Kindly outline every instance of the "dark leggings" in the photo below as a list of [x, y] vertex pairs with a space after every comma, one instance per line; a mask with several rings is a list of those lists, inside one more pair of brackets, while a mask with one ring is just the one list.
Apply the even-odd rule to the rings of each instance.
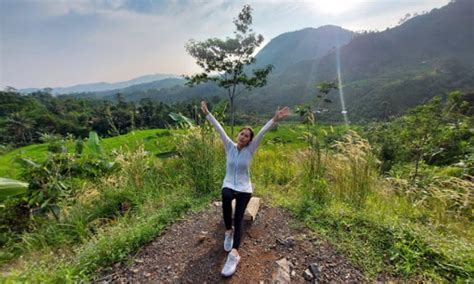
[[248, 204], [251, 197], [251, 193], [245, 193], [236, 191], [226, 187], [222, 189], [222, 204], [225, 227], [228, 230], [232, 229], [232, 201], [235, 197], [236, 203], [234, 217], [234, 231], [233, 248], [238, 249], [240, 245], [242, 231], [243, 225], [243, 219], [245, 210]]

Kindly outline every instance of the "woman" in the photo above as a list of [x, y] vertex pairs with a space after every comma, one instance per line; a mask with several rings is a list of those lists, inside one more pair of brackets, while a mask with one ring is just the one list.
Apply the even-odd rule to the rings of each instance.
[[[231, 276], [235, 271], [240, 259], [238, 251], [240, 245], [242, 230], [244, 213], [253, 191], [249, 176], [250, 165], [254, 154], [261, 140], [266, 132], [276, 123], [285, 117], [289, 115], [289, 108], [277, 109], [273, 118], [267, 122], [255, 137], [253, 131], [250, 127], [245, 127], [240, 130], [235, 143], [227, 136], [223, 128], [208, 110], [206, 102], [202, 101], [201, 106], [202, 112], [206, 115], [206, 119], [216, 128], [224, 144], [227, 162], [226, 165], [226, 173], [222, 187], [222, 204], [224, 221], [226, 229], [224, 241], [224, 247], [225, 251], [229, 252], [227, 259], [222, 271], [222, 275], [226, 277]], [[234, 217], [234, 227], [232, 227], [232, 211], [231, 202], [235, 197], [236, 203]]]

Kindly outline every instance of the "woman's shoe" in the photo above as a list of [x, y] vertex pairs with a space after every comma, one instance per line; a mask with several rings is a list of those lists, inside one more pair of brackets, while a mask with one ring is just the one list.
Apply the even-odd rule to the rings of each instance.
[[234, 274], [236, 270], [236, 268], [240, 260], [240, 256], [236, 256], [232, 253], [229, 253], [225, 264], [223, 268], [221, 273], [224, 277], [228, 277]]

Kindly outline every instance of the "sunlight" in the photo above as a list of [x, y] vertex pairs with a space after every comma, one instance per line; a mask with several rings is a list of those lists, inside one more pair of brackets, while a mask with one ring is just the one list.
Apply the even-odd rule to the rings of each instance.
[[343, 89], [341, 74], [340, 52], [340, 46], [337, 46], [336, 53], [337, 76], [338, 78], [338, 88], [341, 105], [342, 110], [341, 113], [343, 116], [345, 123], [345, 124], [349, 124], [347, 113], [347, 111], [345, 107], [345, 103]]
[[313, 9], [317, 11], [317, 12], [321, 12], [325, 14], [337, 15], [348, 11], [354, 8], [358, 4], [362, 2], [359, 0], [316, 0], [318, 1], [314, 1], [312, 5]]

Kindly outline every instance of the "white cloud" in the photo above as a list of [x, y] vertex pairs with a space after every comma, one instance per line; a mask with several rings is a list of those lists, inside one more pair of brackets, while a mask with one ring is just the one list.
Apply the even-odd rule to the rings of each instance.
[[234, 27], [232, 21], [246, 2], [253, 6], [254, 30], [264, 35], [266, 42], [282, 33], [308, 27], [316, 27], [327, 24], [334, 24], [353, 29], [383, 29], [388, 26], [392, 26], [407, 12], [421, 11], [444, 5], [449, 0], [378, 0], [281, 1], [277, 0], [243, 1], [210, 0], [206, 1], [166, 1], [104, 0], [91, 1], [79, 0], [48, 0], [40, 1], [0, 0], [0, 27], [1, 31], [0, 66], [0, 84], [26, 87], [64, 86], [88, 82], [125, 80], [149, 73], [192, 73], [198, 70], [192, 58], [185, 52], [184, 45], [189, 39], [204, 40], [208, 38], [232, 36]]

